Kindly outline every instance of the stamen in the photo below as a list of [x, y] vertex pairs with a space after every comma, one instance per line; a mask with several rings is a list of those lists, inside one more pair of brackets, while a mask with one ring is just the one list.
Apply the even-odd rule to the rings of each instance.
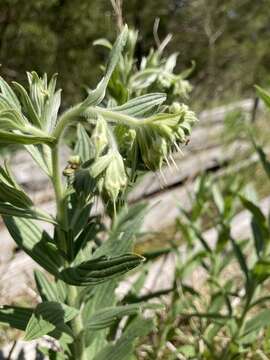
[[160, 174], [165, 186], [167, 186], [167, 182], [164, 174], [162, 170], [163, 169], [158, 170], [160, 171]]
[[180, 170], [172, 155], [171, 153], [169, 156], [171, 161], [176, 169], [177, 170], [179, 171]]

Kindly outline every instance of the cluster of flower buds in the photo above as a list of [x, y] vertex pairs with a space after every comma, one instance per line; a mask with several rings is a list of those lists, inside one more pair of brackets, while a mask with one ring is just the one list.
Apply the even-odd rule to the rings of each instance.
[[68, 178], [73, 177], [74, 173], [80, 168], [81, 162], [80, 156], [76, 155], [69, 157], [68, 163], [64, 170], [63, 171], [63, 175]]
[[101, 193], [103, 189], [113, 202], [115, 202], [119, 195], [125, 188], [127, 184], [127, 177], [123, 159], [118, 150], [118, 147], [106, 121], [102, 117], [98, 117], [96, 126], [92, 134], [91, 140], [95, 148], [96, 156], [94, 163], [92, 164], [90, 172], [93, 177], [99, 179], [98, 186], [101, 191]]
[[133, 141], [134, 145], [138, 147], [141, 159], [144, 163], [145, 167], [153, 171], [160, 170], [161, 167], [164, 161], [175, 149], [179, 151], [179, 145], [187, 143], [191, 130], [192, 126], [197, 119], [195, 115], [185, 104], [173, 103], [169, 108], [169, 113], [164, 113], [149, 118], [146, 124], [144, 124], [136, 129], [136, 136]]

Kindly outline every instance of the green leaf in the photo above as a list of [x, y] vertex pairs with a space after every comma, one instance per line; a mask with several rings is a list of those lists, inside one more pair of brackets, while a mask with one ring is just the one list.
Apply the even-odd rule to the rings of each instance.
[[121, 54], [126, 42], [128, 34], [128, 29], [126, 25], [122, 31], [112, 48], [106, 68], [104, 76], [100, 82], [95, 90], [89, 92], [87, 99], [83, 102], [83, 106], [87, 106], [96, 105], [100, 103], [104, 98], [106, 90], [108, 84], [112, 74], [120, 58]]
[[215, 204], [220, 214], [223, 214], [224, 210], [224, 200], [219, 188], [218, 188], [216, 184], [212, 185], [212, 193]]
[[101, 283], [109, 280], [117, 276], [121, 275], [134, 268], [141, 264], [144, 260], [144, 258], [136, 254], [123, 254], [125, 255], [115, 256], [111, 257], [103, 256], [84, 262], [77, 266], [71, 267], [65, 269], [60, 272], [60, 278], [67, 283], [71, 285], [82, 286], [91, 285]]
[[114, 322], [120, 319], [125, 316], [133, 315], [137, 314], [141, 312], [145, 309], [159, 309], [164, 307], [162, 305], [145, 303], [138, 304], [132, 304], [120, 306], [104, 308], [98, 311], [87, 320], [85, 324], [85, 328], [92, 330], [98, 330], [103, 329], [110, 326], [114, 324]]
[[21, 108], [20, 103], [15, 93], [14, 92], [5, 80], [1, 77], [0, 78], [0, 86], [1, 92], [3, 96], [8, 102], [10, 106], [11, 107], [19, 111], [20, 111]]
[[267, 231], [265, 231], [265, 227], [261, 227], [254, 217], [253, 217], [251, 221], [251, 226], [254, 240], [256, 252], [258, 257], [259, 257], [262, 255], [265, 248], [266, 242], [269, 238], [269, 235]]
[[8, 324], [11, 327], [21, 330], [25, 330], [28, 322], [33, 312], [33, 309], [20, 307], [12, 306], [0, 306], [0, 323], [4, 324]]
[[133, 241], [136, 235], [138, 234], [146, 212], [147, 210], [147, 204], [143, 203], [138, 204], [134, 205], [128, 209], [124, 208], [117, 216], [114, 221], [108, 240], [101, 245], [94, 253], [94, 257], [99, 257], [104, 255], [108, 255], [112, 254], [117, 255], [121, 255], [132, 250]]
[[178, 347], [177, 351], [184, 355], [186, 358], [187, 359], [196, 357], [196, 351], [197, 351], [195, 346], [194, 345], [190, 345], [186, 344], [188, 345], [183, 345], [179, 347]]
[[9, 131], [10, 130], [25, 130], [25, 126], [27, 125], [27, 120], [22, 117], [20, 113], [19, 113], [14, 110], [10, 109], [8, 110], [4, 110], [0, 111], [0, 120], [1, 118], [0, 124], [1, 130]]
[[52, 132], [55, 127], [57, 120], [58, 113], [61, 103], [61, 90], [58, 90], [56, 93], [51, 95], [45, 104], [44, 109], [44, 116], [43, 114], [45, 124], [47, 125], [46, 128], [49, 133]]
[[154, 328], [153, 323], [150, 319], [143, 319], [138, 317], [132, 321], [119, 339], [114, 343], [110, 343], [104, 348], [95, 356], [94, 356], [93, 360], [130, 360], [134, 349], [134, 342], [136, 338], [146, 336]]
[[13, 82], [13, 87], [14, 85], [15, 90], [19, 95], [22, 103], [23, 105], [24, 110], [28, 117], [28, 120], [34, 125], [40, 128], [41, 126], [41, 121], [36, 111], [33, 103], [27, 92], [23, 86], [16, 82]]
[[251, 279], [250, 278], [250, 274], [248, 266], [246, 262], [246, 260], [241, 248], [237, 242], [232, 238], [230, 238], [235, 255], [236, 258], [239, 264], [240, 268], [243, 272], [246, 278], [247, 285], [249, 285]]
[[249, 200], [245, 197], [241, 195], [240, 194], [240, 199], [244, 207], [252, 213], [254, 217], [258, 222], [260, 224], [264, 224], [266, 223], [266, 219], [264, 215], [258, 206]]
[[256, 251], [259, 258], [261, 256], [264, 249], [267, 241], [269, 241], [270, 235], [269, 228], [268, 230], [267, 222], [266, 218], [263, 213], [258, 206], [246, 198], [240, 195], [240, 199], [244, 207], [252, 213], [251, 227], [252, 227], [253, 234], [255, 245]]
[[37, 288], [40, 295], [43, 301], [58, 301], [62, 300], [59, 297], [57, 287], [54, 281], [49, 281], [46, 275], [42, 272], [38, 270], [34, 270], [34, 274]]
[[262, 147], [255, 143], [255, 141], [253, 141], [253, 144], [256, 151], [258, 155], [265, 172], [268, 178], [270, 179], [270, 162], [267, 158], [267, 156]]
[[21, 134], [4, 131], [0, 131], [0, 140], [1, 144], [21, 144], [25, 145], [34, 144], [44, 144], [53, 145], [56, 141], [55, 137], [50, 137], [46, 135], [42, 136], [38, 136]]
[[9, 168], [7, 164], [5, 162], [4, 166], [0, 166], [0, 201], [3, 202], [8, 202], [13, 205], [19, 207], [31, 207], [33, 204], [31, 200], [21, 187], [18, 185]]
[[86, 131], [82, 125], [78, 123], [77, 130], [77, 140], [76, 145], [74, 151], [75, 154], [80, 156], [80, 158], [83, 163], [91, 159], [95, 156], [94, 151], [93, 145]]
[[37, 145], [25, 145], [26, 150], [27, 150], [33, 159], [44, 172], [46, 174], [51, 177], [51, 171], [52, 173], [51, 166], [51, 160], [48, 156], [44, 155], [48, 153], [49, 156], [51, 150], [47, 145], [43, 145], [39, 144]]
[[266, 309], [261, 311], [246, 322], [245, 327], [244, 325], [243, 336], [244, 336], [250, 333], [250, 332], [257, 331], [257, 332], [264, 327], [268, 327], [270, 324], [270, 310], [268, 309]]
[[[100, 223], [100, 219], [92, 218], [84, 228], [83, 230], [77, 238], [74, 243], [74, 258], [76, 258], [76, 256], [79, 252], [79, 251], [84, 249], [89, 242], [97, 240], [97, 235], [103, 230], [105, 230], [104, 226]], [[89, 217], [88, 215], [87, 220]]]
[[258, 281], [261, 282], [265, 281], [269, 276], [270, 274], [270, 263], [269, 258], [265, 257], [267, 258], [260, 258], [254, 265], [252, 271]]
[[62, 259], [56, 248], [52, 242], [52, 240], [46, 231], [43, 230], [35, 224], [32, 220], [28, 219], [18, 218], [13, 218], [8, 216], [4, 216], [3, 218], [6, 226], [10, 234], [19, 247], [31, 257], [40, 265], [49, 272], [56, 276], [58, 276], [60, 268], [62, 264]]
[[269, 92], [268, 92], [262, 88], [258, 86], [255, 86], [257, 93], [259, 96], [263, 101], [268, 108], [270, 108], [270, 96]]
[[[109, 235], [109, 239], [102, 244], [96, 251], [94, 254], [95, 257], [114, 254], [116, 256], [122, 255], [133, 250], [133, 242], [140, 229], [141, 224], [144, 218], [147, 207], [145, 203], [141, 203], [135, 205], [128, 209], [124, 207], [121, 212], [117, 214], [117, 216], [113, 223], [111, 231]], [[84, 310], [84, 318], [87, 319], [97, 311], [105, 307], [116, 306], [115, 290], [118, 285], [117, 279], [113, 279], [95, 287], [95, 290], [92, 297], [88, 302]], [[99, 332], [99, 335], [87, 350], [89, 352], [89, 356], [93, 357], [102, 347], [106, 341], [106, 330]], [[90, 340], [87, 336], [86, 343], [89, 344], [92, 340], [90, 331]]]
[[154, 109], [158, 106], [162, 104], [166, 99], [166, 94], [162, 93], [151, 93], [149, 94], [143, 95], [130, 100], [124, 104], [123, 105], [111, 108], [110, 110], [124, 113], [130, 116], [134, 116], [137, 117], [149, 115], [149, 112]]
[[22, 208], [7, 204], [0, 201], [0, 214], [6, 216], [13, 216], [31, 219], [39, 220], [47, 222], [54, 224], [58, 223], [51, 217], [47, 214], [37, 209], [33, 208]]
[[33, 340], [41, 337], [55, 330], [64, 331], [69, 329], [64, 324], [68, 322], [74, 318], [78, 314], [78, 310], [74, 308], [61, 303], [49, 301], [38, 304], [31, 317], [27, 325], [26, 329], [25, 340]]

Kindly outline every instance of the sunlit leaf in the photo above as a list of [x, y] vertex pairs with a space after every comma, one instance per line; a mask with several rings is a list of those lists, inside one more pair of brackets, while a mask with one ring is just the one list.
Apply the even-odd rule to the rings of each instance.
[[61, 303], [49, 301], [38, 304], [33, 313], [27, 325], [26, 329], [25, 340], [33, 340], [43, 336], [55, 330], [65, 331], [70, 332], [65, 324], [74, 318], [78, 314], [78, 310], [76, 309]]

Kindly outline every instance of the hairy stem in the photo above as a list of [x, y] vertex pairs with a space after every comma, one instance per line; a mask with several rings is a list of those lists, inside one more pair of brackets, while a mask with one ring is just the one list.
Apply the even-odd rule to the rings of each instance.
[[72, 122], [76, 117], [81, 115], [84, 108], [81, 103], [78, 105], [68, 110], [60, 116], [58, 123], [53, 132], [52, 136], [56, 138], [58, 143], [60, 143], [59, 142], [64, 131]]
[[[72, 355], [74, 359], [83, 360], [87, 360], [86, 356], [84, 353], [84, 339], [82, 334], [81, 333], [83, 329], [83, 325], [81, 315], [79, 314], [78, 316], [71, 321], [71, 325], [75, 339], [72, 345]], [[68, 286], [68, 305], [75, 307], [78, 307], [77, 299], [78, 291], [77, 293], [77, 288], [74, 286]]]
[[56, 214], [56, 218], [58, 223], [57, 230], [59, 245], [62, 251], [66, 252], [67, 248], [66, 247], [66, 240], [65, 236], [64, 231], [67, 227], [66, 211], [64, 197], [60, 170], [59, 161], [59, 145], [57, 144], [52, 150], [52, 181], [54, 189], [55, 194], [56, 206], [57, 213]]
[[[56, 216], [57, 222], [58, 224], [56, 228], [58, 240], [58, 245], [65, 254], [68, 251], [67, 244], [66, 232], [68, 225], [67, 213], [64, 189], [63, 190], [62, 179], [59, 161], [59, 140], [57, 144], [52, 150], [52, 177], [51, 179], [53, 184], [55, 195], [57, 213]], [[81, 360], [86, 360], [84, 353], [84, 344], [83, 337], [81, 334], [83, 327], [81, 316], [80, 313], [76, 318], [71, 321], [71, 326], [75, 339], [72, 345], [71, 344], [72, 359]], [[67, 289], [68, 293], [67, 298], [67, 304], [74, 307], [79, 307], [79, 304], [77, 302], [77, 291], [76, 287], [72, 286], [68, 286]], [[66, 265], [69, 265], [67, 259], [66, 261]]]

